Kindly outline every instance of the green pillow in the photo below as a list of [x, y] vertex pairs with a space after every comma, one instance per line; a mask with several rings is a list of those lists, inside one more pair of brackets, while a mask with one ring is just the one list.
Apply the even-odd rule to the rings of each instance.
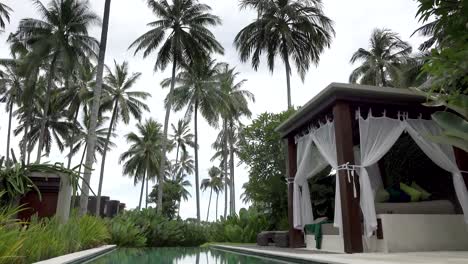
[[381, 203], [389, 201], [390, 197], [390, 196], [389, 192], [382, 188], [379, 188], [376, 193], [375, 201]]
[[422, 192], [418, 191], [418, 190], [407, 185], [403, 183], [400, 183], [400, 189], [411, 197], [411, 202], [416, 202], [421, 200]]
[[431, 193], [428, 192], [420, 186], [413, 181], [411, 185], [411, 187], [419, 191], [420, 193], [421, 191], [421, 200], [429, 200], [430, 196], [431, 198]]
[[389, 202], [394, 203], [406, 203], [411, 201], [411, 197], [407, 194], [401, 190], [397, 188], [393, 187], [390, 187], [386, 189], [390, 195], [390, 197]]

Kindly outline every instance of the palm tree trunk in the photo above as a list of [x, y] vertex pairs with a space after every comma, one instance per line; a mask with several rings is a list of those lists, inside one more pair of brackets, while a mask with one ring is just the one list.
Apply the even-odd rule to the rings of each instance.
[[9, 117], [8, 124], [7, 141], [6, 158], [6, 167], [9, 168], [10, 166], [9, 160], [10, 152], [10, 148], [11, 130], [12, 117], [13, 111], [12, 113], [13, 107], [13, 103], [12, 99], [9, 103]]
[[284, 52], [284, 59], [286, 74], [287, 88], [287, 92], [288, 108], [289, 110], [292, 106], [291, 99], [291, 95], [290, 78], [291, 70], [289, 62], [289, 56], [287, 52]]
[[223, 121], [223, 128], [225, 132], [224, 138], [223, 141], [224, 141], [223, 144], [222, 149], [223, 147], [223, 167], [224, 175], [225, 199], [224, 214], [224, 218], [228, 217], [227, 216], [228, 200], [228, 181], [229, 183], [228, 177], [227, 166], [228, 168], [227, 161], [227, 139], [226, 134], [227, 126], [225, 118]]
[[210, 209], [212, 195], [212, 191], [213, 191], [211, 187], [210, 190], [210, 195], [208, 207], [206, 221], [208, 222], [209, 213]]
[[385, 87], [387, 85], [386, 82], [384, 70], [382, 66], [380, 66], [380, 76], [381, 74], [380, 78], [381, 76], [382, 87]]
[[[96, 141], [96, 131], [98, 115], [100, 104], [101, 94], [103, 79], [103, 74], [108, 31], [111, 0], [106, 0], [105, 2], [103, 23], [101, 35], [100, 47], [98, 59], [98, 63], [96, 73], [96, 83], [94, 91], [92, 109], [91, 108], [89, 131], [87, 139], [87, 150], [83, 180], [90, 183], [91, 174], [94, 161], [94, 156]], [[80, 214], [82, 215], [86, 214], [87, 210], [89, 191], [89, 187], [85, 184], [82, 185], [82, 193], [80, 199]]]
[[215, 216], [215, 221], [219, 220], [218, 219], [218, 204], [219, 190], [216, 192], [216, 206], [215, 213], [216, 211]]
[[50, 65], [48, 80], [47, 88], [45, 97], [45, 101], [43, 118], [41, 121], [40, 131], [39, 138], [38, 148], [37, 152], [36, 163], [40, 163], [43, 145], [44, 145], [44, 139], [47, 120], [50, 103], [50, 99], [52, 91], [52, 88], [55, 71], [55, 66], [57, 58], [57, 53], [55, 53]]
[[167, 142], [168, 130], [170, 114], [172, 106], [172, 97], [175, 84], [175, 76], [177, 64], [174, 57], [173, 64], [171, 81], [171, 85], [168, 97], [168, 101], [166, 106], [166, 110], [164, 126], [162, 148], [162, 156], [161, 165], [159, 171], [159, 176], [158, 195], [157, 199], [158, 199], [157, 211], [162, 214], [162, 205], [163, 189], [164, 173], [166, 164], [167, 150]]
[[235, 196], [235, 185], [234, 180], [235, 182], [234, 173], [234, 149], [233, 136], [234, 130], [232, 120], [229, 123], [229, 135], [228, 133], [229, 144], [230, 152], [229, 150], [230, 156], [230, 167], [229, 165], [230, 171], [230, 193], [231, 215], [233, 215], [236, 213], [235, 204], [236, 197]]
[[141, 208], [142, 200], [144, 189], [145, 183], [145, 179], [147, 176], [147, 169], [145, 169], [145, 171], [142, 181], [140, 196], [138, 210], [142, 209]]
[[29, 141], [27, 135], [29, 131], [29, 127], [30, 121], [29, 113], [27, 113], [27, 115], [25, 125], [24, 133], [22, 141], [22, 147], [21, 145], [22, 151], [22, 157], [21, 159], [24, 164], [27, 164], [28, 143]]
[[148, 182], [149, 176], [147, 176], [146, 179], [146, 190], [145, 203], [145, 207], [147, 210], [148, 206], [148, 186], [149, 180]]
[[103, 180], [105, 168], [106, 155], [107, 153], [108, 146], [112, 132], [116, 117], [118, 109], [118, 101], [116, 100], [114, 104], [114, 107], [109, 126], [107, 134], [104, 148], [101, 161], [101, 166], [99, 182], [98, 186], [98, 190], [96, 206], [96, 215], [99, 215], [101, 199], [101, 195]]
[[200, 205], [199, 184], [199, 176], [198, 155], [198, 121], [197, 123], [198, 115], [198, 101], [195, 102], [194, 111], [194, 139], [195, 149], [194, 154], [195, 152], [195, 185], [196, 195], [197, 215], [197, 220], [200, 221]]
[[180, 143], [178, 143], [177, 146], [176, 156], [175, 163], [176, 165], [178, 163], [179, 151], [180, 147]]
[[[75, 138], [75, 133], [76, 133], [75, 129], [73, 129], [72, 134], [70, 141], [70, 147], [69, 151], [68, 160], [67, 168], [70, 169], [71, 165], [72, 158], [73, 146]], [[73, 120], [74, 124], [76, 124], [78, 115], [79, 114], [79, 110], [77, 110], [74, 116]]]

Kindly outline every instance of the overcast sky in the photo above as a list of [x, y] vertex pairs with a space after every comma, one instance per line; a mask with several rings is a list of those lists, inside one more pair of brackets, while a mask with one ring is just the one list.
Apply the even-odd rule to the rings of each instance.
[[[417, 36], [409, 37], [419, 24], [415, 18], [418, 2], [410, 0], [324, 0], [324, 13], [334, 21], [336, 34], [331, 47], [322, 54], [319, 65], [310, 69], [303, 84], [294, 71], [292, 78], [292, 101], [295, 106], [301, 106], [332, 82], [347, 82], [354, 65], [348, 64], [352, 53], [361, 47], [366, 48], [370, 34], [375, 27], [387, 28], [399, 33], [403, 39], [409, 41], [415, 49], [423, 40]], [[143, 59], [140, 55], [134, 56], [132, 51], [127, 50], [128, 46], [139, 36], [148, 30], [147, 23], [155, 20], [155, 17], [147, 7], [144, 0], [112, 0], [106, 63], [110, 66], [115, 59], [118, 63], [128, 60], [131, 72], [141, 72], [142, 76], [134, 89], [150, 92], [152, 96], [148, 101], [151, 111], [145, 114], [145, 118], [152, 117], [163, 124], [164, 118], [163, 100], [167, 92], [160, 87], [160, 82], [163, 78], [170, 77], [170, 68], [163, 72], [153, 72], [154, 56]], [[227, 62], [241, 72], [240, 78], [248, 80], [243, 87], [253, 92], [257, 100], [251, 107], [254, 117], [266, 111], [276, 113], [286, 109], [286, 94], [285, 71], [282, 63], [278, 62], [274, 74], [270, 73], [263, 64], [256, 73], [249, 64], [240, 62], [236, 51], [232, 44], [236, 34], [255, 17], [253, 11], [239, 10], [237, 0], [199, 0], [213, 7], [213, 13], [223, 19], [223, 25], [212, 29], [217, 38], [225, 48], [225, 56], [217, 56], [218, 60]], [[118, 156], [128, 148], [123, 136], [136, 128], [133, 121], [127, 126], [119, 122], [116, 132], [118, 138], [113, 139], [117, 146], [107, 156], [103, 190], [103, 194], [127, 204], [127, 208], [135, 208], [138, 204], [140, 186], [133, 186], [133, 180], [122, 176], [122, 169], [118, 162]], [[20, 20], [27, 17], [37, 17], [37, 13], [29, 0], [2, 0], [14, 10], [11, 16], [11, 22], [0, 37], [0, 56], [4, 58], [9, 57], [9, 50], [5, 40], [9, 33], [15, 31]], [[199, 136], [200, 180], [207, 177], [207, 171], [213, 164], [210, 160], [213, 154], [211, 145], [217, 134], [217, 130], [201, 120], [199, 126]], [[242, 186], [248, 179], [248, 170], [242, 165], [236, 169], [236, 187], [237, 209], [247, 205], [241, 203]], [[181, 218], [196, 217], [195, 190], [191, 187], [192, 199], [181, 204]], [[0, 137], [6, 141], [7, 127], [7, 116], [2, 106], [0, 112]], [[205, 219], [208, 205], [209, 192], [201, 193], [201, 217]], [[104, 0], [91, 0], [91, 6], [96, 13], [102, 16], [104, 4]], [[65, 153], [60, 153], [56, 148], [47, 160], [65, 162]], [[99, 170], [92, 174], [91, 187], [97, 191]], [[183, 113], [171, 114], [171, 123], [176, 123]], [[93, 28], [90, 33], [99, 40], [100, 28]], [[224, 197], [220, 196], [218, 213], [222, 213]], [[213, 201], [209, 219], [214, 219], [215, 213]], [[18, 153], [18, 142], [20, 138], [15, 138], [12, 143]], [[5, 149], [1, 148], [0, 154], [5, 155]], [[75, 157], [74, 164], [78, 163], [79, 158]], [[190, 179], [194, 184], [193, 175]]]

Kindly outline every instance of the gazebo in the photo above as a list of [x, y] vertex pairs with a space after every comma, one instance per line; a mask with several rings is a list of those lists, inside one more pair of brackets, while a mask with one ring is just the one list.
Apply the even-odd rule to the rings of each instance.
[[[338, 232], [331, 236], [322, 236], [326, 245], [326, 239], [338, 245], [331, 250], [349, 253], [439, 250], [468, 250], [468, 173], [468, 154], [462, 150], [434, 143], [427, 138], [428, 134], [437, 134], [439, 128], [430, 118], [431, 114], [440, 109], [423, 105], [425, 97], [407, 89], [348, 84], [332, 83], [277, 128], [287, 146], [288, 211], [290, 247], [303, 247], [306, 239], [303, 230], [304, 226], [314, 222], [307, 180], [326, 166], [330, 166], [336, 171], [335, 216], [333, 227]], [[378, 188], [382, 188], [378, 162], [389, 150], [403, 133], [408, 133], [430, 160], [452, 176], [457, 205], [447, 207], [442, 201], [432, 201], [397, 205], [405, 209], [383, 209], [387, 211], [376, 212], [375, 195]]]

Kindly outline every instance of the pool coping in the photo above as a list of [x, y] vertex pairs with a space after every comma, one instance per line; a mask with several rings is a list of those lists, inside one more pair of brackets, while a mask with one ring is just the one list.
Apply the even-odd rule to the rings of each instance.
[[323, 257], [316, 257], [311, 251], [311, 255], [301, 254], [297, 254], [285, 252], [276, 252], [272, 250], [264, 249], [266, 250], [260, 249], [251, 248], [223, 245], [215, 244], [210, 246], [211, 248], [222, 250], [251, 255], [268, 258], [273, 259], [271, 258], [277, 259], [283, 261], [293, 261], [297, 263], [332, 264], [346, 264], [343, 262], [336, 261], [323, 256], [329, 256], [333, 254], [319, 254]]
[[49, 259], [37, 262], [34, 264], [69, 264], [80, 263], [86, 261], [113, 250], [118, 247], [115, 245], [105, 245], [99, 247], [81, 251], [75, 252], [70, 254], [64, 255]]

